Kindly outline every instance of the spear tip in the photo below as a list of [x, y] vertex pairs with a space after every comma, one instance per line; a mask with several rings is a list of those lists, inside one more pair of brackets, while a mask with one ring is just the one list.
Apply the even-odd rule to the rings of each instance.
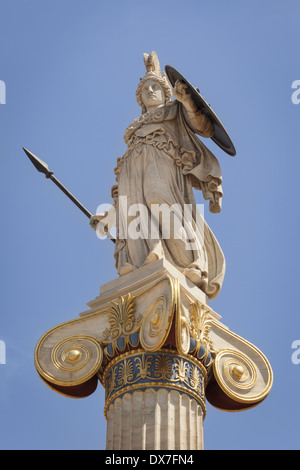
[[23, 149], [26, 154], [35, 167], [38, 171], [44, 173], [47, 177], [51, 173], [49, 169], [47, 164], [40, 159], [27, 149], [24, 146]]

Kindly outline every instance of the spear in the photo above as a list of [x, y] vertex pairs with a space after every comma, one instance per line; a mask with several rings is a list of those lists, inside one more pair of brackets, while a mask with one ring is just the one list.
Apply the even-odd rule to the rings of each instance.
[[[58, 179], [54, 176], [53, 171], [49, 170], [49, 168], [47, 164], [27, 149], [23, 147], [23, 149], [26, 154], [37, 170], [45, 175], [47, 179], [51, 179], [56, 185], [59, 189], [63, 191], [66, 196], [90, 219], [92, 215], [62, 184]], [[114, 237], [109, 233], [106, 228], [105, 231], [110, 239], [115, 243]]]

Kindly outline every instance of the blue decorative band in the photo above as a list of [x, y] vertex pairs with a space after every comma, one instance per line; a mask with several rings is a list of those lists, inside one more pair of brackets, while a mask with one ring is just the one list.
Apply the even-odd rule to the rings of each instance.
[[140, 350], [126, 353], [113, 360], [107, 367], [102, 376], [101, 381], [105, 388], [106, 395], [105, 399], [106, 403], [105, 410], [113, 400], [126, 393], [132, 393], [137, 390], [143, 390], [147, 388], [165, 388], [171, 390], [177, 390], [182, 393], [185, 393], [191, 396], [199, 402], [203, 409], [205, 409], [204, 401], [205, 399], [205, 385], [207, 373], [203, 365], [192, 357], [179, 355], [169, 350], [160, 350], [156, 352], [150, 353]]

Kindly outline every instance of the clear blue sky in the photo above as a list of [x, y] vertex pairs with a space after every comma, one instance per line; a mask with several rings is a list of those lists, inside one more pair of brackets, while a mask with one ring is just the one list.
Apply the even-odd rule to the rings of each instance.
[[[113, 171], [117, 158], [125, 152], [124, 129], [141, 112], [135, 100], [135, 90], [140, 77], [144, 75], [143, 52], [157, 51], [162, 67], [170, 63], [197, 86], [223, 122], [236, 147], [237, 156], [232, 158], [223, 152], [211, 141], [206, 143], [219, 160], [222, 168], [224, 196], [222, 214], [212, 215], [205, 207], [205, 216], [220, 243], [226, 258], [227, 270], [221, 295], [210, 304], [229, 328], [257, 346], [270, 361], [274, 374], [274, 384], [270, 395], [261, 405], [248, 412], [226, 413], [208, 406], [204, 427], [205, 449], [299, 449], [299, 406], [300, 365], [292, 364], [292, 341], [300, 339], [299, 316], [299, 210], [298, 206], [300, 105], [292, 104], [292, 82], [300, 79], [299, 55], [300, 5], [298, 0], [156, 1], [0, 0], [0, 79], [6, 83], [6, 105], [0, 105], [1, 234], [1, 298], [0, 339], [6, 343], [6, 364], [0, 365], [0, 449], [105, 449], [106, 422], [103, 415], [104, 391], [100, 385], [91, 397], [80, 400], [67, 399], [47, 388], [38, 377], [33, 364], [34, 347], [43, 333], [54, 326], [77, 317], [98, 294], [100, 285], [116, 278], [112, 242], [98, 240], [85, 217], [52, 183], [36, 172], [22, 150], [22, 145], [46, 161], [57, 176], [92, 213], [100, 203], [110, 203], [110, 188], [115, 183]], [[196, 193], [197, 202], [202, 203], [201, 193]]]

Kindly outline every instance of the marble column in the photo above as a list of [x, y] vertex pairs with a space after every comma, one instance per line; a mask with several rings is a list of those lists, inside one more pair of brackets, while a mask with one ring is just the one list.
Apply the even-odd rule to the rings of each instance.
[[203, 450], [203, 408], [196, 400], [188, 395], [175, 390], [149, 388], [144, 391], [140, 390], [130, 393], [126, 393], [109, 405], [107, 412], [107, 450], [199, 450]]

